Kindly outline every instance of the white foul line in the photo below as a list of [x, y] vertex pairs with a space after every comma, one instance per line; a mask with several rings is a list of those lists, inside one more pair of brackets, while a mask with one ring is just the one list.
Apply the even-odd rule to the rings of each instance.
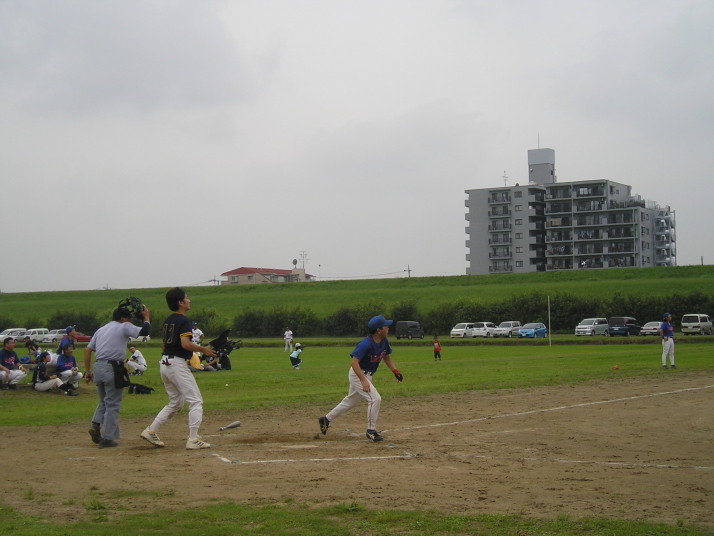
[[416, 457], [416, 455], [412, 454], [401, 455], [362, 457], [345, 457], [323, 458], [295, 459], [283, 459], [261, 460], [245, 461], [237, 460], [231, 461], [224, 457], [217, 454], [212, 454], [215, 456], [221, 461], [229, 463], [235, 463], [244, 465], [255, 464], [287, 463], [310, 462], [352, 461], [378, 460], [393, 459], [406, 459]]
[[[636, 463], [628, 462], [615, 462], [588, 460], [580, 460], [556, 459], [546, 460], [549, 463], [577, 464], [588, 464], [627, 467], [652, 468], [681, 469], [713, 470], [714, 467], [709, 466], [687, 465], [657, 464]], [[472, 458], [477, 458], [491, 460], [511, 460], [514, 458], [508, 457], [501, 457], [480, 455], [476, 455]], [[543, 459], [531, 458], [517, 458], [520, 460], [537, 462], [538, 463], [543, 463]]]
[[626, 397], [608, 400], [603, 400], [569, 405], [550, 408], [538, 409], [499, 415], [488, 416], [459, 421], [421, 425], [391, 429], [392, 430], [383, 430], [384, 433], [396, 431], [411, 430], [440, 427], [479, 422], [495, 419], [513, 417], [578, 408], [604, 404], [608, 404], [646, 398], [676, 394], [684, 392], [713, 388], [714, 384], [701, 387], [688, 388], [671, 391]]

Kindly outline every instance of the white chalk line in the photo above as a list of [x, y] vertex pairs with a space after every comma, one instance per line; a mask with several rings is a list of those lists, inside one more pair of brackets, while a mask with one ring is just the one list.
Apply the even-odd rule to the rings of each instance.
[[388, 430], [382, 430], [382, 434], [396, 431], [415, 430], [449, 426], [486, 421], [494, 419], [499, 419], [529, 415], [557, 411], [586, 407], [598, 405], [615, 403], [640, 399], [677, 394], [685, 392], [714, 388], [714, 384], [700, 387], [686, 388], [677, 390], [633, 396], [607, 400], [602, 400], [555, 407], [538, 409], [498, 415], [494, 415], [465, 420], [440, 423], [436, 423], [406, 427], [396, 428]]
[[[628, 462], [615, 462], [587, 460], [551, 459], [547, 460], [529, 457], [527, 458], [517, 458], [519, 460], [530, 461], [540, 463], [584, 464], [623, 467], [667, 469], [682, 469], [705, 470], [714, 470], [714, 467], [709, 466], [689, 465], [657, 464], [638, 463]], [[488, 460], [505, 460], [512, 461], [516, 458], [511, 457], [500, 457], [492, 456], [476, 455], [471, 458], [476, 458]]]
[[369, 461], [376, 460], [399, 459], [406, 459], [418, 456], [414, 454], [382, 456], [347, 457], [319, 458], [297, 459], [282, 459], [260, 460], [243, 461], [241, 460], [230, 460], [220, 455], [213, 453], [212, 455], [216, 457], [221, 461], [229, 463], [234, 463], [243, 465], [260, 464], [289, 463], [305, 463], [343, 461]]

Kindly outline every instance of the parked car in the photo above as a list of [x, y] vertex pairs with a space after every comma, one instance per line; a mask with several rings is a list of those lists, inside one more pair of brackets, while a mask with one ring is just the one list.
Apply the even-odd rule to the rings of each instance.
[[450, 337], [455, 338], [473, 337], [473, 331], [474, 323], [457, 323], [452, 329], [450, 333]]
[[148, 342], [150, 339], [150, 337], [151, 336], [147, 335], [145, 336], [133, 337], [129, 337], [128, 340], [130, 342]]
[[575, 327], [575, 336], [581, 336], [608, 335], [608, 322], [606, 318], [585, 318]]
[[636, 319], [632, 317], [625, 317], [622, 316], [618, 317], [611, 317], [609, 320], [608, 332], [610, 336], [618, 335], [622, 336], [639, 335], [641, 327]]
[[473, 324], [472, 333], [472, 337], [485, 337], [489, 338], [493, 336], [494, 331], [496, 328], [495, 324], [491, 322], [477, 322]]
[[45, 335], [49, 334], [49, 330], [46, 328], [34, 328], [27, 330], [26, 335], [29, 336], [32, 341], [37, 342], [41, 342]]
[[6, 338], [11, 337], [17, 340], [18, 336], [22, 336], [20, 339], [21, 341], [24, 336], [25, 331], [26, 333], [26, 328], [10, 328], [3, 330], [0, 334], [0, 341], [2, 341]]
[[88, 342], [90, 341], [92, 336], [91, 335], [87, 335], [83, 333], [79, 332], [74, 332], [76, 333], [75, 338], [76, 342]]
[[521, 325], [520, 321], [504, 321], [499, 324], [494, 330], [493, 335], [495, 337], [509, 337], [517, 336]]
[[686, 314], [682, 316], [681, 325], [681, 332], [686, 335], [690, 334], [711, 335], [713, 330], [711, 317], [705, 314]]
[[397, 339], [405, 338], [409, 339], [416, 338], [424, 339], [424, 331], [419, 322], [417, 321], [397, 321], [394, 325], [394, 334]]
[[661, 325], [661, 321], [652, 321], [647, 323], [641, 327], [640, 331], [640, 335], [644, 336], [651, 335], [655, 336], [659, 335], [659, 330]]
[[50, 330], [48, 334], [43, 337], [41, 342], [46, 343], [53, 342], [59, 342], [66, 334], [66, 329], [53, 329], [55, 330]]
[[542, 323], [527, 323], [518, 330], [518, 338], [534, 338], [541, 337], [545, 338], [547, 335], [547, 327]]

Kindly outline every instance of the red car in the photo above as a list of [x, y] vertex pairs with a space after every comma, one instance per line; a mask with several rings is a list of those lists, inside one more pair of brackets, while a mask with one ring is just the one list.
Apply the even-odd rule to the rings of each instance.
[[76, 332], [76, 342], [83, 342], [85, 343], [90, 341], [92, 336], [84, 334], [80, 332]]

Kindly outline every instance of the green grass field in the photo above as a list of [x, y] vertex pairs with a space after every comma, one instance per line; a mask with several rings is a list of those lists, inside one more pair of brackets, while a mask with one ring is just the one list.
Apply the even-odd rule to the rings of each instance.
[[[641, 344], [628, 344], [626, 339], [616, 339], [607, 344], [549, 345], [540, 341], [519, 341], [515, 344], [465, 344], [460, 340], [451, 345], [449, 341], [443, 341], [442, 362], [434, 363], [430, 345], [393, 341], [393, 359], [407, 380], [401, 384], [391, 380], [389, 371], [384, 367], [379, 372], [380, 391], [385, 399], [406, 396], [417, 396], [469, 390], [517, 388], [595, 380], [615, 380], [630, 376], [668, 373], [659, 368], [660, 347], [656, 339], [635, 339]], [[228, 371], [198, 373], [197, 378], [205, 399], [206, 410], [239, 410], [273, 406], [306, 404], [329, 405], [344, 396], [351, 346], [310, 346], [308, 340], [300, 371], [294, 371], [281, 347], [242, 348], [231, 353], [233, 369]], [[24, 412], [0, 412], [0, 426], [31, 426], [87, 420], [97, 403], [91, 386], [81, 386], [82, 396], [71, 398], [33, 391], [28, 387], [3, 394], [5, 401], [10, 397], [20, 407], [33, 407], [33, 419], [29, 422]], [[152, 417], [163, 405], [165, 397], [158, 373], [159, 350], [158, 346], [143, 346], [142, 350], [150, 366], [146, 374], [134, 380], [157, 390], [152, 396], [125, 396], [121, 414], [128, 417]], [[698, 338], [676, 347], [682, 369], [699, 370], [714, 368], [711, 343]]]

